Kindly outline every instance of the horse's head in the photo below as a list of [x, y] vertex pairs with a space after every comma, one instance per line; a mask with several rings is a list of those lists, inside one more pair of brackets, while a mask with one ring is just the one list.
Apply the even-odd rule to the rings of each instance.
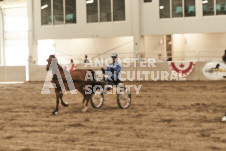
[[46, 60], [48, 63], [46, 67], [47, 72], [50, 68], [50, 66], [54, 57], [56, 59], [55, 55], [50, 55], [48, 59]]

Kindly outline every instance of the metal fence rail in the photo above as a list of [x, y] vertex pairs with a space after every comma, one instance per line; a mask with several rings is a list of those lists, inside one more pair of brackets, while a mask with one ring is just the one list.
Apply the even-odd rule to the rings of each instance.
[[[172, 55], [168, 56], [166, 51], [157, 51], [141, 53], [133, 54], [135, 53], [118, 53], [118, 58], [122, 60], [125, 58], [139, 58], [139, 60], [142, 60], [144, 58], [153, 58], [158, 59], [158, 54], [161, 54], [161, 58], [163, 62], [169, 60], [167, 59], [172, 58], [172, 61], [222, 61], [222, 57], [224, 53], [224, 50], [202, 50], [198, 51], [182, 51], [172, 52]], [[60, 60], [63, 62], [69, 62], [71, 57], [72, 58], [76, 64], [80, 64], [84, 62], [84, 56], [87, 55], [88, 55], [88, 59], [93, 62], [94, 62], [96, 58], [103, 59], [109, 58], [111, 55], [111, 53], [99, 54], [94, 53], [90, 54], [80, 54], [68, 56], [62, 56], [64, 55], [57, 56], [59, 60]]]

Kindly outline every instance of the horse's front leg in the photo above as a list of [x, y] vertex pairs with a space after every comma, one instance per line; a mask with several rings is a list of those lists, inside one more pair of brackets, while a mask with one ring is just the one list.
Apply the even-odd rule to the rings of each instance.
[[58, 93], [60, 92], [56, 92], [56, 109], [51, 113], [54, 115], [58, 114], [59, 100], [59, 94]]
[[69, 104], [65, 101], [65, 103], [62, 98], [63, 97], [63, 93], [61, 92], [60, 91], [59, 96], [61, 100], [61, 103], [64, 107], [68, 107]]

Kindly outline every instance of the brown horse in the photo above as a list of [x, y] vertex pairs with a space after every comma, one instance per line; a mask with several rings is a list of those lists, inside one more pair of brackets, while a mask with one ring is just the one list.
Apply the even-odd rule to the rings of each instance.
[[[48, 60], [47, 58], [48, 63], [46, 67], [47, 72], [51, 67], [53, 71], [53, 69], [57, 69], [57, 70], [59, 74], [53, 73], [52, 81], [51, 81], [54, 85], [55, 83], [56, 104], [56, 109], [51, 113], [55, 116], [58, 112], [59, 100], [60, 97], [61, 101], [61, 104], [66, 107], [68, 106], [68, 103], [63, 101], [62, 96], [63, 98], [63, 94], [64, 88], [68, 91], [70, 90], [70, 86], [68, 83], [67, 78], [63, 69], [57, 62], [55, 55], [51, 55], [50, 55]], [[86, 73], [91, 72], [94, 81], [94, 74], [95, 74], [93, 70], [89, 70], [81, 69], [79, 70], [74, 70], [69, 73], [73, 81], [74, 88], [78, 90], [83, 96], [84, 97], [83, 102], [83, 107], [82, 112], [86, 112], [88, 108], [88, 103], [92, 96], [92, 93], [86, 93], [87, 91], [85, 88], [86, 85], [90, 85], [93, 84], [93, 81], [89, 79], [88, 78], [85, 82]], [[63, 89], [62, 87], [62, 83], [64, 87]]]

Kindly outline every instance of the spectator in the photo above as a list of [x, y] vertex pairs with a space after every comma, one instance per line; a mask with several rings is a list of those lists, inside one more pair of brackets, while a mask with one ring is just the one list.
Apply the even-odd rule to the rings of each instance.
[[167, 61], [172, 61], [172, 58], [170, 56]]
[[70, 72], [74, 70], [75, 70], [76, 66], [74, 64], [73, 59], [71, 59], [71, 62], [69, 66], [69, 70]]
[[84, 63], [89, 63], [89, 60], [87, 59], [88, 57], [86, 54], [85, 57]]
[[156, 62], [161, 62], [165, 61], [161, 58], [161, 54], [159, 52], [158, 57], [156, 60]]

